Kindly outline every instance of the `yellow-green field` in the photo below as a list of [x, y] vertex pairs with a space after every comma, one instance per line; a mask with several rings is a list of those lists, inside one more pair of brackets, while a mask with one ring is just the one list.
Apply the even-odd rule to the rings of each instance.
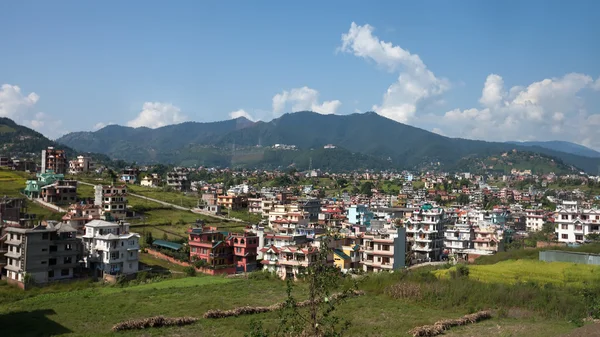
[[[519, 282], [534, 282], [540, 284], [549, 284], [569, 286], [578, 288], [583, 287], [585, 283], [596, 283], [600, 282], [600, 267], [596, 266], [561, 262], [548, 262], [533, 260], [509, 260], [490, 265], [469, 265], [469, 278], [480, 281], [490, 283], [506, 283], [513, 284]], [[448, 278], [450, 271], [456, 269], [454, 268], [435, 271], [436, 276], [442, 278]]]

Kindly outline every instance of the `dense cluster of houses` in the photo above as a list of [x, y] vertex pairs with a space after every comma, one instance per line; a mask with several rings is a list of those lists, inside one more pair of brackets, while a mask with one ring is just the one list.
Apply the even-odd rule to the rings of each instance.
[[[204, 270], [229, 274], [264, 269], [284, 278], [294, 278], [317, 260], [323, 240], [328, 232], [330, 253], [326, 260], [346, 272], [376, 272], [400, 269], [413, 264], [449, 260], [469, 260], [501, 251], [514, 237], [554, 227], [557, 241], [572, 244], [585, 242], [589, 234], [600, 234], [600, 211], [578, 191], [557, 191], [552, 197], [534, 188], [497, 187], [486, 183], [486, 177], [466, 173], [453, 175], [426, 173], [416, 176], [410, 173], [359, 173], [331, 174], [313, 170], [306, 173], [292, 173], [309, 177], [327, 176], [335, 180], [403, 181], [397, 193], [384, 193], [373, 185], [368, 194], [341, 192], [335, 197], [318, 197], [311, 186], [257, 188], [241, 178], [242, 183], [226, 188], [224, 184], [189, 180], [193, 169], [174, 167], [164, 178], [156, 174], [145, 174], [139, 182], [140, 168], [125, 168], [119, 178], [122, 184], [113, 186], [99, 185], [94, 187], [94, 197], [88, 200], [77, 199], [77, 181], [65, 178], [65, 173], [89, 172], [95, 167], [89, 158], [81, 156], [68, 163], [63, 151], [49, 148], [42, 152], [42, 166], [35, 179], [27, 181], [23, 193], [28, 198], [51, 205], [68, 205], [61, 222], [40, 223], [27, 214], [23, 198], [6, 198], [0, 199], [0, 268], [5, 279], [23, 284], [27, 274], [36, 284], [69, 278], [85, 273], [98, 277], [136, 273], [138, 269], [139, 235], [131, 232], [125, 220], [133, 214], [127, 207], [127, 185], [134, 183], [149, 187], [167, 186], [178, 191], [195, 191], [199, 197], [196, 212], [220, 214], [226, 210], [243, 210], [260, 216], [261, 222], [251, 224], [241, 233], [230, 233], [208, 226], [190, 227], [188, 234], [189, 262]], [[517, 182], [532, 179], [548, 184], [564, 178], [553, 175], [535, 176], [525, 169], [499, 179], [504, 182]], [[283, 176], [281, 172], [226, 171], [228, 175], [244, 178], [261, 174], [274, 179]], [[556, 205], [556, 210], [543, 206], [545, 202]], [[181, 245], [167, 245], [168, 248], [181, 249]]]

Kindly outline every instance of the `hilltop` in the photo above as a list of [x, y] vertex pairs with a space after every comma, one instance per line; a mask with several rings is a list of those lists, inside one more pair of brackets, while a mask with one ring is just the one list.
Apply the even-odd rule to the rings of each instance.
[[9, 156], [13, 156], [29, 158], [35, 158], [39, 157], [42, 150], [50, 146], [63, 148], [69, 157], [73, 157], [79, 154], [85, 153], [98, 162], [103, 163], [110, 163], [111, 159], [107, 155], [98, 153], [91, 153], [94, 151], [88, 151], [76, 150], [49, 139], [40, 133], [27, 127], [20, 125], [8, 118], [0, 117], [0, 154]]

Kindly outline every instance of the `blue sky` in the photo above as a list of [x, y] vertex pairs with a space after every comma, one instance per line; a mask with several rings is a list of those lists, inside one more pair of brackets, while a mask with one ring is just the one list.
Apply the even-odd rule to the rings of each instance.
[[567, 140], [600, 149], [600, 109], [599, 14], [600, 2], [594, 1], [400, 1], [316, 1], [312, 2], [264, 1], [101, 1], [5, 1], [0, 3], [0, 22], [4, 23], [0, 51], [0, 116], [8, 116], [53, 138], [68, 132], [94, 129], [110, 123], [154, 127], [190, 120], [204, 122], [239, 116], [268, 120], [290, 111], [310, 109], [323, 113], [346, 114], [373, 110], [387, 117], [448, 136], [492, 140]]

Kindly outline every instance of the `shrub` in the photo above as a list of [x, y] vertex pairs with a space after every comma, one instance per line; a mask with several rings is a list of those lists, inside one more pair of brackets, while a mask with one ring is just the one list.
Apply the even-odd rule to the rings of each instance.
[[153, 317], [142, 319], [135, 319], [122, 322], [117, 324], [112, 327], [112, 331], [116, 332], [118, 331], [138, 329], [143, 329], [151, 327], [178, 326], [181, 326], [191, 324], [197, 321], [199, 319], [192, 317], [183, 317], [171, 318], [160, 316]]
[[183, 268], [184, 273], [188, 276], [195, 276], [196, 274], [196, 269], [194, 267], [190, 266]]
[[470, 272], [468, 267], [467, 266], [463, 264], [458, 264], [454, 270], [450, 270], [450, 277], [453, 279], [467, 278], [468, 277]]
[[255, 272], [251, 272], [248, 276], [249, 279], [258, 280], [268, 280], [277, 279], [276, 275], [273, 274], [273, 273], [266, 271], [253, 271]]

